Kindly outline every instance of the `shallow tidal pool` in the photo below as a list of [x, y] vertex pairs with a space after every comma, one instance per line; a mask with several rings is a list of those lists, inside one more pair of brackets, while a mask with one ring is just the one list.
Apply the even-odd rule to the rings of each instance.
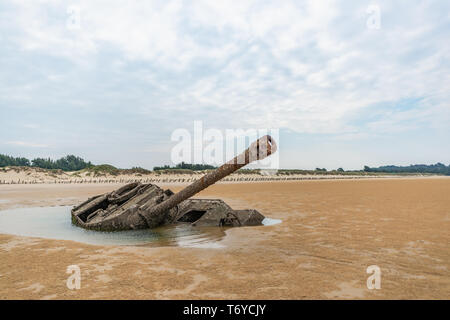
[[[192, 226], [188, 224], [178, 224], [152, 229], [109, 232], [104, 232], [88, 230], [75, 226], [71, 222], [71, 206], [56, 206], [54, 207], [43, 207], [19, 208], [4, 210], [0, 211], [0, 233], [24, 236], [63, 240], [71, 240], [84, 243], [100, 245], [117, 245], [170, 246], [219, 248], [224, 246], [219, 243], [226, 236], [225, 231], [229, 228], [219, 227], [206, 227]], [[266, 218], [263, 222], [264, 225], [273, 225], [281, 222], [281, 220]]]

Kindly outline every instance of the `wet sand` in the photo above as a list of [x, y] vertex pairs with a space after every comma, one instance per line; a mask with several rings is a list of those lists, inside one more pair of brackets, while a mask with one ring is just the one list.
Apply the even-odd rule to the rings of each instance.
[[[234, 208], [254, 208], [270, 218], [281, 219], [283, 223], [271, 226], [238, 228], [230, 229], [222, 241], [223, 248], [140, 247], [126, 246], [97, 246], [68, 241], [0, 235], [0, 299], [7, 299], [272, 299], [450, 299], [450, 178], [409, 178], [405, 179], [339, 180], [217, 184], [202, 192], [199, 196], [224, 199]], [[73, 205], [89, 196], [115, 189], [117, 184], [87, 185], [0, 185], [0, 209], [56, 205]], [[81, 290], [69, 290], [66, 286], [66, 267], [75, 264], [81, 267]], [[368, 290], [366, 284], [367, 278], [366, 267], [377, 264], [381, 269], [381, 290]], [[181, 189], [179, 185], [170, 187], [175, 191]]]

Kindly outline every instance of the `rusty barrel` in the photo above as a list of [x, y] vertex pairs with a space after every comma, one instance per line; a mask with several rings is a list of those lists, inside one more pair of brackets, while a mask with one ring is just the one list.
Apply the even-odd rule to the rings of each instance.
[[270, 135], [265, 135], [251, 144], [244, 152], [224, 164], [212, 172], [208, 173], [168, 199], [149, 209], [140, 211], [139, 214], [146, 222], [148, 228], [153, 228], [160, 225], [168, 211], [176, 206], [183, 201], [186, 200], [204, 189], [248, 164], [256, 160], [261, 160], [274, 153], [275, 153], [277, 148], [276, 143]]

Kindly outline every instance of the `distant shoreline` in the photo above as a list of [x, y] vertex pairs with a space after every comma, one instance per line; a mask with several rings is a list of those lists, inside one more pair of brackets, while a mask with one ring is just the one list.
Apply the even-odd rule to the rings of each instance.
[[[0, 184], [92, 184], [121, 183], [121, 184], [133, 182], [169, 184], [187, 184], [196, 180], [204, 175], [207, 171], [198, 171], [191, 173], [166, 173], [154, 172], [145, 174], [135, 173], [114, 175], [106, 172], [93, 175], [87, 171], [76, 171], [72, 172], [58, 171], [36, 168], [10, 167], [5, 170], [0, 170]], [[342, 180], [396, 178], [447, 177], [442, 175], [424, 174], [390, 174], [372, 173], [350, 174], [346, 173], [340, 174], [282, 174], [264, 175], [252, 172], [253, 173], [235, 173], [222, 179], [219, 183], [265, 182], [278, 181], [321, 180]]]

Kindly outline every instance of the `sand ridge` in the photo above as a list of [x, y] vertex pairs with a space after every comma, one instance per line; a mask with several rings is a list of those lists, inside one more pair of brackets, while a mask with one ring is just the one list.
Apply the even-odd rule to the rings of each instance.
[[[60, 170], [51, 170], [32, 167], [6, 167], [0, 169], [0, 184], [95, 184], [128, 183], [132, 182], [153, 183], [161, 184], [168, 183], [183, 184], [192, 182], [198, 179], [204, 175], [206, 171], [194, 171], [190, 173], [171, 173], [149, 172], [144, 174], [138, 173], [125, 173], [122, 169], [121, 173], [113, 174], [106, 172], [95, 173], [83, 170], [71, 172], [67, 172]], [[222, 179], [219, 183], [248, 182], [309, 180], [352, 179], [399, 178], [416, 178], [422, 176], [427, 177], [442, 178], [442, 176], [428, 174], [424, 175], [417, 174], [395, 175], [362, 172], [358, 174], [348, 173], [338, 174], [334, 172], [309, 174], [300, 174], [296, 173], [282, 174], [264, 174], [236, 172]]]

